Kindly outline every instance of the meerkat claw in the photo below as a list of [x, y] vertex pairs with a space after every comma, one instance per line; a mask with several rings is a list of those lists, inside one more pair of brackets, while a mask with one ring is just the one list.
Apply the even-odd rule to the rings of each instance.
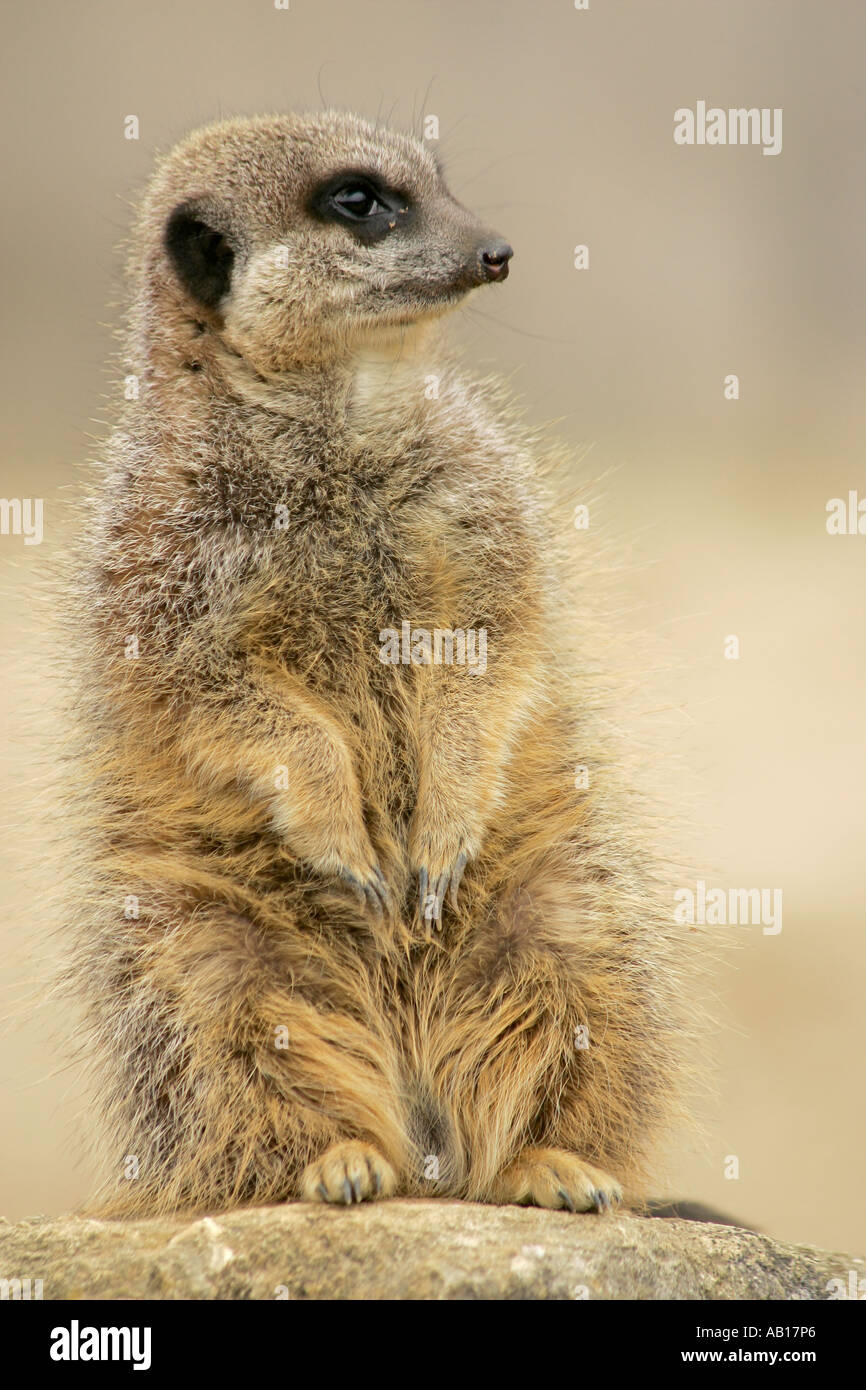
[[450, 891], [449, 896], [452, 908], [457, 911], [457, 894], [463, 875], [465, 867], [468, 861], [468, 855], [466, 851], [461, 851], [457, 859], [452, 873]]
[[460, 851], [452, 867], [448, 868], [431, 880], [427, 868], [417, 868], [418, 877], [420, 914], [427, 921], [433, 921], [438, 929], [441, 929], [442, 912], [447, 893], [452, 909], [457, 910], [457, 894], [468, 859], [468, 852]]
[[419, 877], [419, 903], [421, 915], [426, 922], [433, 922], [437, 930], [441, 929], [442, 906], [449, 876], [447, 872], [431, 880], [426, 869], [419, 869], [418, 873]]
[[434, 917], [437, 922], [441, 924], [442, 910], [450, 876], [449, 872], [446, 870], [439, 878], [436, 883], [435, 892]]

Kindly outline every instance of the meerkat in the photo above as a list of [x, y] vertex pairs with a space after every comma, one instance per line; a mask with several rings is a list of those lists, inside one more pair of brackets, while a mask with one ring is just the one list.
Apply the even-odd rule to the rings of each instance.
[[73, 660], [79, 675], [75, 823], [79, 885], [70, 976], [81, 999], [96, 1072], [110, 1178], [96, 1209], [118, 1215], [301, 1200], [343, 1203], [418, 1194], [598, 1212], [641, 1195], [652, 1150], [677, 1102], [682, 1039], [677, 963], [669, 918], [588, 671], [595, 653], [570, 650], [575, 554], [562, 553], [563, 523], [543, 476], [547, 447], [524, 429], [499, 386], [471, 379], [440, 344], [441, 319], [480, 287], [506, 280], [513, 249], [451, 195], [436, 157], [418, 141], [347, 113], [232, 120], [197, 131], [161, 160], [141, 210], [130, 262], [133, 295], [124, 367], [137, 385], [106, 448], [72, 565]]

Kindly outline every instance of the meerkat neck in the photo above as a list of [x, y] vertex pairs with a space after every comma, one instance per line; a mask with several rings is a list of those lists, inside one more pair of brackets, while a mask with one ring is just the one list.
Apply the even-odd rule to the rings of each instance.
[[414, 416], [427, 400], [434, 399], [438, 393], [441, 354], [438, 325], [425, 324], [416, 326], [397, 341], [369, 344], [355, 353], [351, 363], [351, 385], [347, 402], [349, 419], [354, 429], [362, 434], [375, 430], [385, 418], [392, 418], [396, 415]]
[[275, 372], [236, 349], [212, 322], [199, 322], [180, 316], [171, 334], [152, 336], [145, 331], [132, 346], [130, 357], [144, 363], [144, 379], [156, 404], [164, 397], [167, 409], [176, 420], [179, 395], [186, 399], [190, 420], [197, 420], [213, 399], [232, 400], [240, 407], [291, 419], [329, 425], [336, 432], [342, 424], [362, 434], [386, 417], [412, 410], [432, 389], [429, 383], [438, 381], [439, 325], [436, 321], [411, 325], [386, 334], [372, 334], [350, 346], [338, 356], [320, 360], [303, 360]]

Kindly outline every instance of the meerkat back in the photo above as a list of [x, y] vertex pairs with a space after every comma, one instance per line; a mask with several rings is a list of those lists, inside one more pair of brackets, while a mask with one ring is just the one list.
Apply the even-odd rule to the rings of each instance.
[[409, 137], [334, 112], [223, 123], [195, 133], [161, 162], [141, 210], [130, 263], [132, 303], [124, 371], [138, 384], [107, 447], [72, 578], [80, 733], [74, 810], [79, 878], [71, 981], [83, 1003], [109, 1157], [100, 1210], [125, 1214], [292, 1199], [345, 1203], [419, 1193], [597, 1211], [640, 1194], [651, 1149], [676, 1103], [684, 1041], [674, 948], [624, 775], [602, 732], [587, 650], [570, 659], [559, 640], [572, 603], [539, 454], [498, 387], [472, 381], [440, 346], [440, 320], [479, 287], [507, 278], [512, 248], [453, 198], [430, 152]]

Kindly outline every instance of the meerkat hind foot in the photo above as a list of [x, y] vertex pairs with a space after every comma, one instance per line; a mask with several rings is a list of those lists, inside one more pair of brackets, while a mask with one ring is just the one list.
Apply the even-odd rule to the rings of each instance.
[[301, 1178], [301, 1195], [304, 1200], [345, 1205], [392, 1196], [396, 1186], [396, 1176], [390, 1164], [372, 1145], [359, 1141], [342, 1141], [332, 1145], [316, 1160], [307, 1166]]
[[622, 1190], [618, 1182], [608, 1174], [567, 1151], [553, 1148], [527, 1148], [501, 1173], [496, 1185], [493, 1200], [500, 1204], [532, 1205], [552, 1209], [566, 1209], [573, 1212], [606, 1211], [619, 1204], [622, 1199]]

